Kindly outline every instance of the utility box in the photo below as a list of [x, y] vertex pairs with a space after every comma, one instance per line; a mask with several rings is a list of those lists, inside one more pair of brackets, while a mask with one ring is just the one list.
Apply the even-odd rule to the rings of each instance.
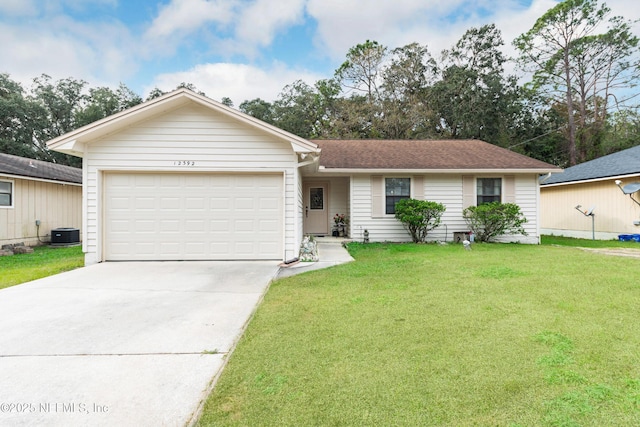
[[51, 244], [56, 245], [64, 245], [78, 243], [80, 242], [80, 238], [79, 229], [75, 228], [59, 228], [51, 230]]
[[465, 232], [454, 232], [453, 235], [453, 242], [456, 243], [461, 243], [465, 240], [469, 240], [470, 242], [470, 235], [471, 233], [467, 231], [463, 231]]

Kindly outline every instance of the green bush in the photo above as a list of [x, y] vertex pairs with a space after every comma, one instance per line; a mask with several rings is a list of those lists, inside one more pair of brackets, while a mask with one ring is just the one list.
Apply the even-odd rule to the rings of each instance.
[[490, 242], [496, 237], [506, 234], [517, 234], [528, 235], [522, 226], [528, 221], [523, 215], [518, 205], [510, 203], [491, 202], [477, 206], [472, 206], [464, 209], [463, 216], [470, 229], [474, 234], [477, 241], [486, 242]]
[[441, 217], [446, 209], [444, 205], [436, 202], [412, 199], [402, 199], [395, 204], [395, 216], [403, 225], [410, 234], [414, 243], [424, 242], [429, 231], [437, 227], [440, 223]]

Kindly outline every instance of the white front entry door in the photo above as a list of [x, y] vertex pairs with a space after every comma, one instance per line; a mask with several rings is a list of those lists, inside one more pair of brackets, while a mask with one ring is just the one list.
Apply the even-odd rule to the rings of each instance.
[[304, 228], [304, 234], [319, 235], [329, 235], [329, 219], [327, 202], [328, 200], [328, 183], [307, 183], [303, 185], [304, 201], [304, 216], [303, 220]]

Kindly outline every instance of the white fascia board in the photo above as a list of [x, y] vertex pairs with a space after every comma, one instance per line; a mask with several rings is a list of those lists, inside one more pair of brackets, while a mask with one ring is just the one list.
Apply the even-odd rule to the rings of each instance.
[[80, 142], [74, 138], [73, 140], [69, 140], [62, 143], [55, 148], [55, 151], [61, 152], [67, 154], [82, 158], [84, 154], [85, 144]]

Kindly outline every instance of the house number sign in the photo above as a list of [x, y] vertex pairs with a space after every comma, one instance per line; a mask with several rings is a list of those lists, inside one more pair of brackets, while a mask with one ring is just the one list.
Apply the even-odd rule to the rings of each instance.
[[175, 166], [195, 166], [195, 161], [189, 161], [181, 160], [179, 161], [174, 161], [173, 164]]

